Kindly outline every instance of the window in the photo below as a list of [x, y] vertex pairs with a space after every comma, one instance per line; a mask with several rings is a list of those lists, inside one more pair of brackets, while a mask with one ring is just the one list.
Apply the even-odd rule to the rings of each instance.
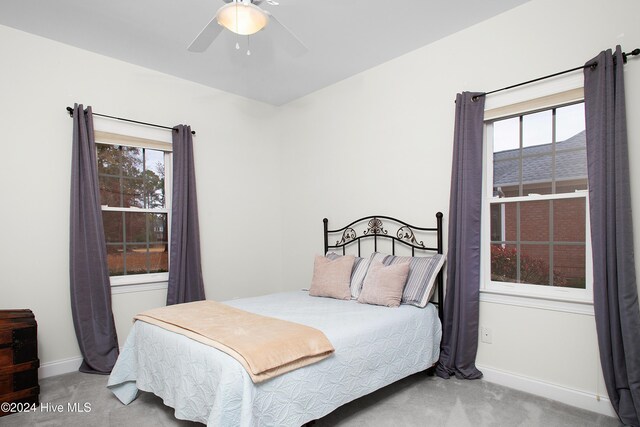
[[166, 281], [169, 264], [169, 244], [170, 180], [166, 175], [171, 168], [171, 156], [170, 145], [163, 143], [118, 135], [96, 132], [96, 138], [98, 173], [105, 237], [107, 248], [107, 261], [112, 285], [162, 281]]
[[584, 104], [580, 101], [492, 118], [486, 122], [485, 188], [483, 218], [483, 290], [511, 294], [554, 299], [587, 302], [591, 301], [590, 238], [588, 225], [587, 171]]

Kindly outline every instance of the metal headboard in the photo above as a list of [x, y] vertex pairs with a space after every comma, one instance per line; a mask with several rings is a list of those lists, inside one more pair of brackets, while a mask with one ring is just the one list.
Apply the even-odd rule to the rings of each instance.
[[[341, 228], [330, 230], [328, 226], [328, 219], [324, 217], [324, 255], [331, 249], [342, 250], [342, 254], [345, 255], [347, 246], [357, 245], [357, 255], [361, 257], [361, 240], [373, 240], [374, 246], [374, 252], [378, 250], [378, 239], [391, 241], [392, 254], [395, 256], [396, 244], [411, 248], [411, 255], [415, 256], [416, 250], [420, 251], [435, 252], [439, 254], [443, 254], [442, 212], [436, 212], [436, 227], [418, 227], [392, 217], [380, 215], [367, 216], [354, 221]], [[436, 287], [437, 302], [430, 301], [438, 307], [438, 315], [442, 321], [443, 311], [443, 270], [441, 269], [437, 276]], [[435, 232], [437, 245], [433, 247], [425, 246], [424, 242], [416, 237], [416, 232], [423, 233]], [[354, 227], [364, 224], [367, 220], [366, 229], [359, 234]], [[329, 244], [329, 235], [337, 239], [335, 244]], [[395, 233], [389, 233], [388, 228], [397, 228]]]

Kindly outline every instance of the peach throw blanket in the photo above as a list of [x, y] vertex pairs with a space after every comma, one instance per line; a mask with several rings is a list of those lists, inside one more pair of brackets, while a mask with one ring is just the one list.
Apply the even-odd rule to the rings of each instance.
[[255, 384], [276, 376], [319, 361], [329, 356], [335, 349], [321, 331], [304, 325], [247, 312], [215, 301], [206, 300], [196, 302], [180, 304], [149, 310], [135, 316], [134, 319], [143, 321], [186, 336], [225, 352], [240, 362], [247, 371]]

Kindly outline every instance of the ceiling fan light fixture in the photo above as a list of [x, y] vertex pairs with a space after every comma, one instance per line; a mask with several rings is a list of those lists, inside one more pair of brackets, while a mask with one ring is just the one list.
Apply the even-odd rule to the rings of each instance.
[[219, 9], [217, 16], [218, 23], [229, 30], [240, 35], [251, 35], [256, 33], [266, 26], [269, 20], [267, 14], [260, 8], [250, 3], [244, 3], [234, 2], [226, 5]]

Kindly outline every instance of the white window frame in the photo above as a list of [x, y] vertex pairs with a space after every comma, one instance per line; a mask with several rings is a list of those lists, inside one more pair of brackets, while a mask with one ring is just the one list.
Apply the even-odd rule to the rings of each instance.
[[[505, 104], [495, 107], [487, 102], [489, 108], [485, 110], [485, 126], [483, 150], [483, 180], [481, 250], [481, 272], [480, 295], [481, 301], [593, 315], [593, 276], [588, 193], [587, 190], [570, 193], [546, 195], [532, 195], [517, 197], [503, 198], [493, 197], [493, 146], [492, 123], [498, 119], [561, 106], [583, 100], [583, 91], [581, 87], [575, 87], [575, 79], [572, 87], [568, 90], [551, 89], [550, 93], [541, 96], [522, 99], [510, 104]], [[571, 198], [585, 198], [585, 289], [581, 289], [491, 281], [491, 270], [490, 241], [491, 237], [490, 208], [492, 202], [507, 203], [540, 200], [559, 200]], [[512, 94], [510, 100], [514, 99]]]
[[[115, 145], [159, 150], [164, 152], [165, 170], [165, 209], [147, 209], [131, 207], [127, 208], [102, 206], [102, 211], [134, 212], [139, 213], [149, 212], [154, 213], [167, 213], [168, 239], [170, 243], [171, 232], [172, 174], [172, 143], [168, 141], [166, 135], [151, 132], [139, 126], [134, 127], [126, 126], [114, 126], [107, 122], [99, 122], [109, 131], [101, 130], [94, 130], [96, 144]], [[135, 274], [115, 276], [109, 276], [113, 294], [162, 289], [166, 289], [169, 275], [168, 271], [160, 273]], [[171, 133], [164, 131], [167, 135], [171, 138]], [[96, 124], [96, 129], [100, 128]]]

